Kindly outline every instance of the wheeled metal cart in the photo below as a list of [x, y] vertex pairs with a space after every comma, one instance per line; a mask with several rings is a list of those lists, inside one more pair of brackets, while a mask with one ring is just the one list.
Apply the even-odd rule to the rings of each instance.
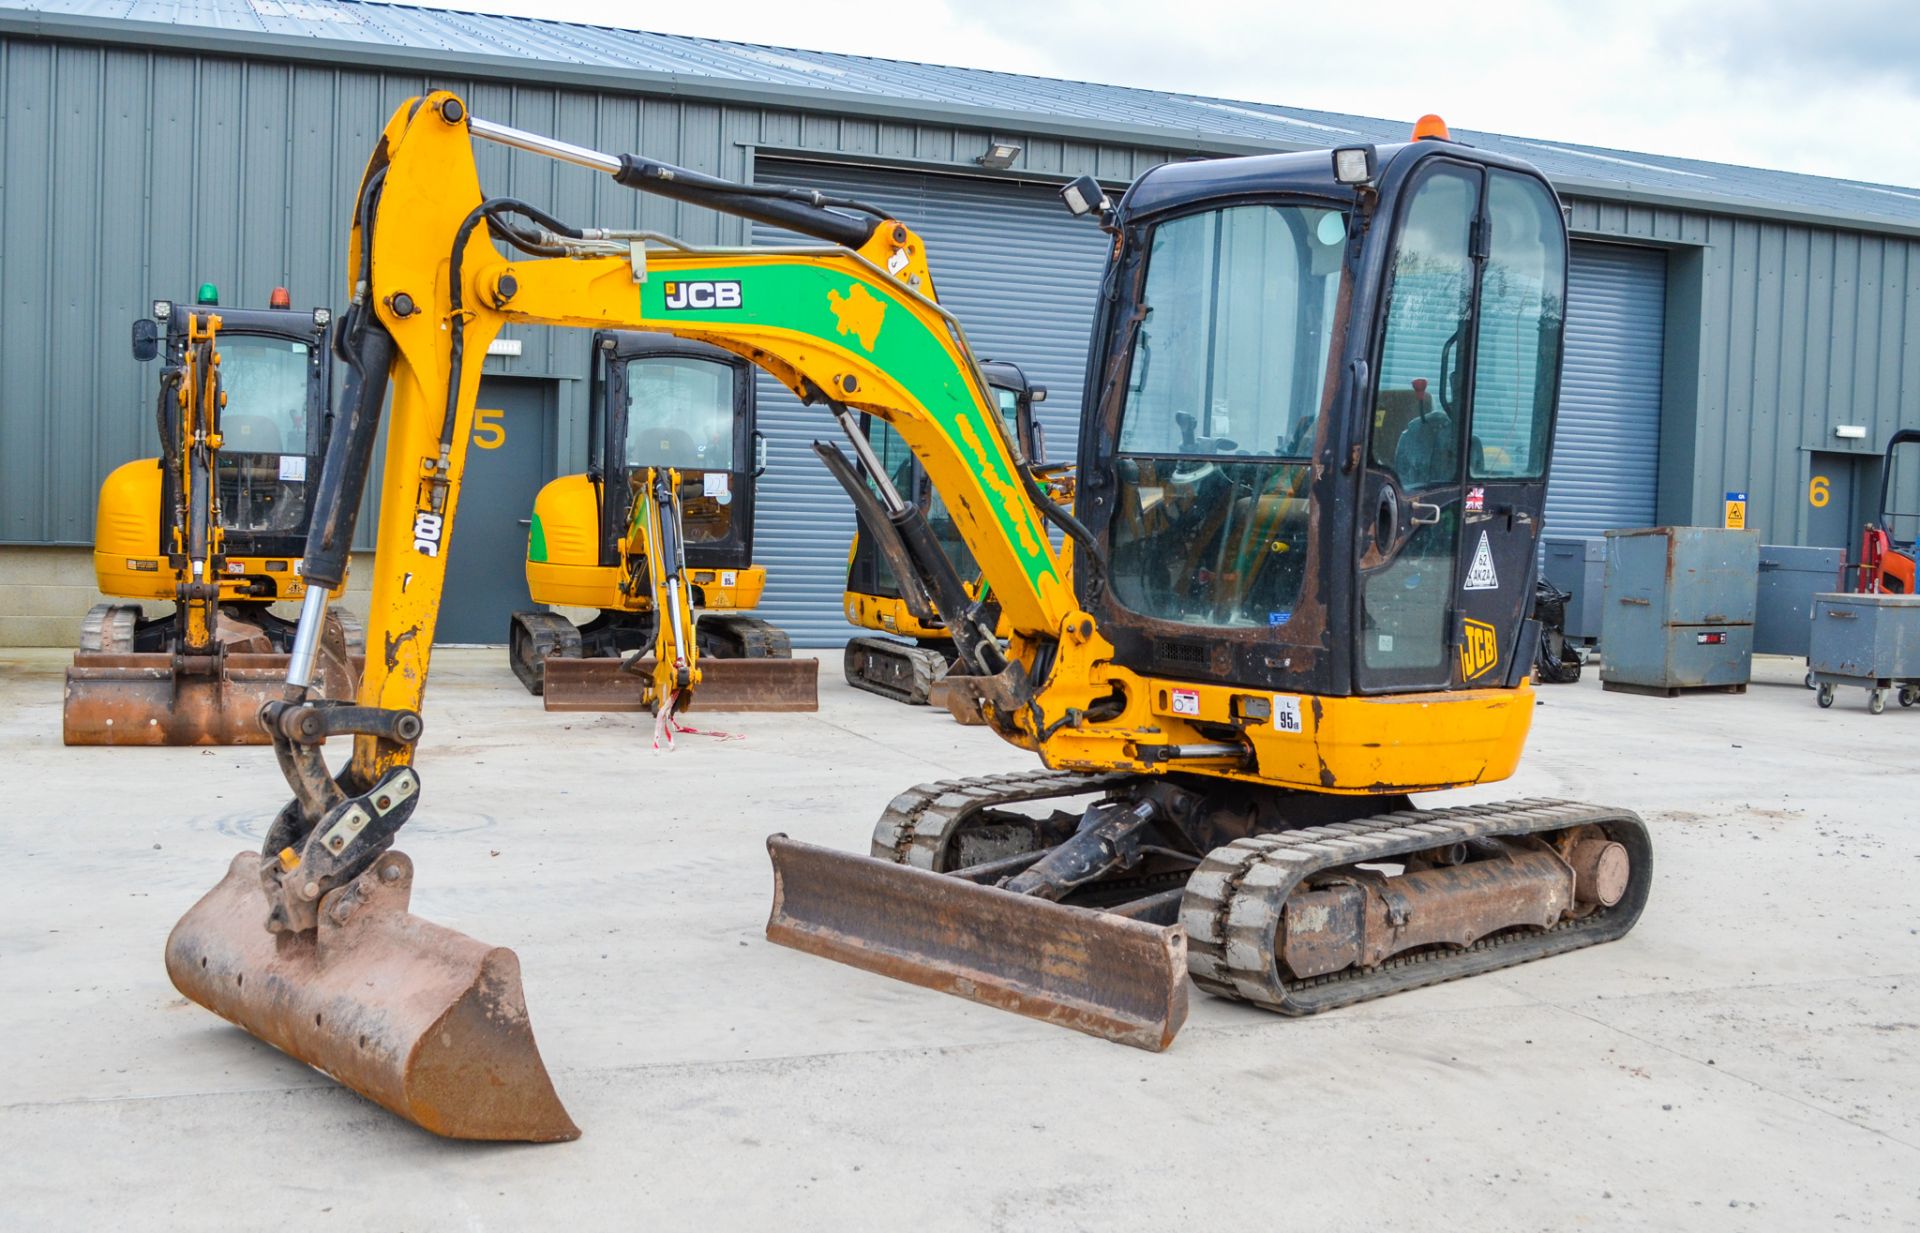
[[1888, 695], [1895, 694], [1903, 708], [1920, 704], [1920, 595], [1830, 593], [1816, 596], [1812, 611], [1808, 663], [1808, 680], [1816, 687], [1819, 706], [1831, 707], [1840, 686], [1868, 689], [1868, 710], [1875, 715], [1884, 711]]

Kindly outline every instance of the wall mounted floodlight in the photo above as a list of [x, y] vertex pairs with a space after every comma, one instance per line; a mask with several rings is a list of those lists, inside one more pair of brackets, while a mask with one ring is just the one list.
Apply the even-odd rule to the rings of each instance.
[[978, 164], [990, 170], [1008, 170], [1022, 153], [1022, 146], [1016, 143], [995, 141], [991, 143], [987, 151], [975, 159]]

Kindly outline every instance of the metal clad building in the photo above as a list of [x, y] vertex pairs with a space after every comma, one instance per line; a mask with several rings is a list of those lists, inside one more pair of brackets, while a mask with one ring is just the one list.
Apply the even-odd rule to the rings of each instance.
[[[205, 280], [246, 304], [285, 284], [298, 304], [340, 306], [351, 195], [375, 136], [398, 101], [433, 87], [460, 90], [478, 115], [604, 149], [633, 151], [727, 177], [830, 186], [893, 207], [928, 236], [936, 283], [983, 355], [1023, 362], [1053, 395], [1044, 408], [1056, 454], [1070, 451], [1100, 238], [1052, 204], [1052, 186], [1088, 170], [1118, 186], [1167, 159], [1403, 139], [1407, 123], [990, 72], [341, 0], [55, 0], [29, 8], [0, 0], [0, 577], [0, 643], [67, 644], [92, 592], [87, 554], [97, 485], [112, 465], [153, 452], [153, 373], [125, 357], [127, 325], [153, 297], [184, 297]], [[1717, 523], [1726, 491], [1748, 492], [1750, 522], [1771, 543], [1823, 542], [1857, 527], [1873, 500], [1879, 447], [1896, 426], [1920, 424], [1919, 191], [1461, 131], [1459, 138], [1529, 158], [1571, 201], [1574, 236], [1567, 371], [1548, 532], [1585, 534], [1646, 521]], [[830, 426], [774, 390], [762, 399], [771, 444], [759, 555], [771, 569], [770, 614], [816, 645], [845, 637], [837, 605], [850, 514], [805, 444]], [[500, 491], [585, 465], [587, 338], [582, 332], [521, 330], [519, 356], [489, 358], [492, 396], [521, 407], [541, 440]], [[498, 148], [480, 149], [482, 181], [577, 221], [663, 230], [700, 243], [754, 240], [741, 221], [629, 192], [600, 177]], [[1011, 171], [987, 172], [974, 161], [994, 139], [1024, 147]], [[518, 561], [493, 562], [467, 586], [505, 585], [518, 576]]]

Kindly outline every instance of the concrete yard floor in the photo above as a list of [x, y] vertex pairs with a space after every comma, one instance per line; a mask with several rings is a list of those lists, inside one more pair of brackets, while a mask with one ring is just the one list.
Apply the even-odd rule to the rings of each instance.
[[705, 716], [741, 740], [686, 739], [671, 757], [648, 753], [645, 716], [548, 715], [517, 686], [498, 650], [439, 653], [420, 756], [425, 801], [401, 843], [419, 865], [416, 912], [518, 952], [538, 1042], [584, 1138], [570, 1145], [501, 1147], [442, 1141], [391, 1116], [177, 996], [160, 963], [169, 926], [262, 831], [288, 795], [268, 749], [64, 749], [59, 742], [60, 653], [0, 653], [0, 747], [6, 750], [0, 939], [0, 1226], [7, 1229], [975, 1229], [1360, 1228], [1500, 1230], [1916, 1228], [1920, 1207], [1920, 708], [1870, 716], [1858, 690], [1822, 712], [1788, 661], [1763, 661], [1750, 693], [1662, 700], [1602, 692], [1592, 671], [1575, 687], [1543, 688], [1528, 757], [1512, 782], [1427, 800], [1559, 795], [1638, 809], [1654, 831], [1657, 874], [1646, 916], [1622, 942], [1294, 1022], [1200, 994], [1174, 1047], [1154, 1056], [873, 976], [766, 943], [769, 831], [863, 852], [874, 817], [897, 790], [924, 780], [1032, 766], [986, 731], [848, 690], [825, 655], [819, 714]]

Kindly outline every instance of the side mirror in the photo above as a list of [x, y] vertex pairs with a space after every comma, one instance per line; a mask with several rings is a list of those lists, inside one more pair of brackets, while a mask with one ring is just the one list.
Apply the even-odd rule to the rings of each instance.
[[1045, 435], [1043, 426], [1035, 418], [1032, 407], [1033, 402], [1043, 400], [1045, 395], [1044, 387], [1035, 387], [1017, 403], [1017, 427], [1021, 440], [1021, 444], [1027, 455], [1026, 461], [1029, 468], [1045, 466]]
[[1082, 175], [1061, 188], [1059, 194], [1068, 211], [1077, 218], [1097, 213], [1102, 218], [1112, 210], [1112, 204], [1097, 180], [1092, 175]]
[[149, 318], [135, 320], [132, 327], [131, 342], [132, 355], [136, 361], [145, 362], [155, 359], [159, 353], [159, 328], [157, 322]]

